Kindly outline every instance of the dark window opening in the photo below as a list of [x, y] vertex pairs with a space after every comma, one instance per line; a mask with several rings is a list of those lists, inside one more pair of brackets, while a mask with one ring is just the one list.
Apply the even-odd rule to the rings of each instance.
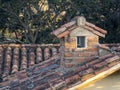
[[84, 48], [85, 46], [85, 36], [77, 36], [77, 48]]

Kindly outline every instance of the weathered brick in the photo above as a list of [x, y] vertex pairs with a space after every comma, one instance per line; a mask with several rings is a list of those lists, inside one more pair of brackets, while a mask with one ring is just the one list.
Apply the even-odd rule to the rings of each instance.
[[88, 39], [88, 42], [94, 42], [98, 43], [98, 39], [99, 41], [98, 37], [89, 36], [87, 39]]
[[93, 48], [89, 47], [82, 51], [88, 52], [86, 51], [93, 52], [97, 52], [98, 50], [97, 46], [95, 47], [91, 47]]
[[89, 42], [87, 43], [88, 47], [94, 48], [93, 47], [97, 46], [97, 43], [99, 42]]
[[63, 64], [65, 68], [70, 68], [74, 66], [76, 64], [70, 63], [65, 63]]
[[67, 52], [65, 52], [65, 57], [73, 57], [74, 56], [73, 53]]
[[68, 63], [72, 63], [73, 61], [73, 59], [67, 59], [65, 58], [64, 62]]

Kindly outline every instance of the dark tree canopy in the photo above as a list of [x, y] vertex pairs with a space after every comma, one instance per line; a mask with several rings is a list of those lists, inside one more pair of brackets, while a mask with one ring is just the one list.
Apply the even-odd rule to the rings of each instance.
[[[105, 43], [119, 43], [120, 41], [120, 15], [120, 0], [1, 0], [0, 3], [0, 41], [1, 43], [5, 43], [6, 42], [6, 39], [8, 43], [57, 43], [58, 41], [56, 37], [50, 35], [50, 31], [51, 32], [62, 25], [63, 24], [70, 21], [73, 17], [80, 15], [84, 16], [88, 21], [93, 23], [102, 28], [108, 31], [108, 33], [105, 39], [100, 39], [100, 42]], [[5, 41], [5, 42], [1, 42], [4, 41]]]

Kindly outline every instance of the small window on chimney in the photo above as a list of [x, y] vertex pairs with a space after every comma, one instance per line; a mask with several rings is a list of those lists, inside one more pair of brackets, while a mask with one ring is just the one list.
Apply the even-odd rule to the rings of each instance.
[[85, 48], [86, 46], [86, 37], [84, 36], [77, 36], [77, 48]]

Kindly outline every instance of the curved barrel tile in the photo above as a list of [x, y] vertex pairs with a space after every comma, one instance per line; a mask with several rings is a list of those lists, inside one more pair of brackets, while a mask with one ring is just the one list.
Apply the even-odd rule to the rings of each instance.
[[21, 65], [20, 69], [22, 70], [27, 68], [27, 51], [25, 47], [24, 46], [21, 50], [21, 59], [22, 57], [21, 61]]
[[16, 73], [18, 71], [19, 67], [19, 48], [14, 48], [13, 53], [13, 60], [12, 73]]
[[8, 47], [5, 54], [6, 58], [5, 56], [5, 63], [4, 67], [5, 65], [4, 70], [3, 77], [5, 77], [9, 75], [10, 71], [11, 59], [11, 55], [12, 49], [9, 47]]
[[2, 69], [3, 57], [3, 49], [4, 48], [0, 47], [0, 76], [2, 73]]
[[46, 60], [50, 58], [50, 50], [47, 46], [44, 50], [44, 59]]
[[41, 62], [42, 60], [42, 50], [39, 46], [36, 50], [36, 62], [37, 64]]
[[52, 49], [52, 53], [53, 57], [55, 55], [57, 55], [57, 50], [54, 46]]
[[33, 66], [35, 63], [35, 53], [34, 52], [30, 52], [29, 57], [29, 67]]

